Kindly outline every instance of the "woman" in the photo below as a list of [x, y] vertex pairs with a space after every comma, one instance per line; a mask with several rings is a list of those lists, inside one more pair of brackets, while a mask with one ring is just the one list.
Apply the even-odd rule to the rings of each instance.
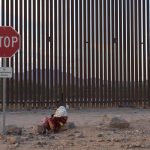
[[61, 102], [60, 104], [59, 102], [58, 107], [56, 111], [54, 115], [53, 113], [51, 117], [47, 117], [44, 119], [43, 126], [45, 130], [46, 132], [46, 130], [50, 130], [54, 131], [54, 133], [58, 132], [60, 128], [64, 126], [64, 124], [66, 124], [68, 118], [66, 109]]

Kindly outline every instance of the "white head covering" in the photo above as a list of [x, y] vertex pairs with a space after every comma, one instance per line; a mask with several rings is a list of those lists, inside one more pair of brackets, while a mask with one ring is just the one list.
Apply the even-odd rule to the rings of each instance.
[[67, 112], [65, 107], [64, 106], [60, 106], [56, 111], [54, 115], [54, 117], [67, 117]]

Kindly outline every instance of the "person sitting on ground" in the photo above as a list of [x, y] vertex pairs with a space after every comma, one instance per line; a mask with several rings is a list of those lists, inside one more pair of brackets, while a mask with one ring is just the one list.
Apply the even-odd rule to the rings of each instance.
[[46, 133], [46, 130], [51, 130], [55, 133], [59, 131], [67, 122], [68, 117], [67, 115], [67, 111], [65, 107], [64, 107], [62, 102], [59, 102], [57, 106], [58, 106], [57, 110], [56, 110], [55, 114], [52, 114], [51, 117], [46, 117], [43, 122], [42, 126], [44, 127]]

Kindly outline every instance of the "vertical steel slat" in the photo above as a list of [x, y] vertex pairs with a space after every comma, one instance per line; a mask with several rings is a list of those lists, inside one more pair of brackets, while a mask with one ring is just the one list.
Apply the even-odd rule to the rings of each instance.
[[67, 33], [67, 99], [69, 105], [70, 103], [70, 27], [71, 29], [70, 24], [70, 0], [68, 0], [67, 3], [67, 30], [68, 28]]
[[[35, 0], [33, 0], [33, 33], [32, 31], [33, 35], [33, 42], [32, 40], [33, 44], [33, 49], [31, 49], [33, 52], [33, 79], [32, 77], [33, 83], [33, 99], [34, 103], [33, 105], [34, 109], [36, 106], [36, 34], [37, 36], [36, 31], [36, 27], [35, 29], [36, 23], [36, 4]], [[43, 50], [44, 52], [44, 48], [43, 46]], [[44, 19], [44, 14], [43, 17]], [[43, 57], [44, 59], [44, 56]]]
[[103, 97], [104, 99], [103, 94], [103, 59], [102, 44], [103, 44], [102, 35], [103, 30], [102, 27], [103, 22], [102, 21], [102, 6], [103, 8], [102, 4], [102, 0], [99, 2], [100, 6], [99, 9], [100, 7], [100, 17], [99, 15], [100, 19], [100, 34], [101, 32], [100, 37], [100, 104], [102, 107], [103, 102], [102, 104], [103, 101]]
[[140, 91], [139, 91], [140, 105], [142, 105], [142, 43], [141, 45], [142, 41], [141, 34], [142, 36], [141, 31], [141, 16], [142, 18], [141, 13], [141, 0], [138, 0], [138, 8], [139, 14], [138, 19], [139, 19], [138, 23], [139, 27], [139, 82], [138, 80], [139, 83]]
[[[23, 71], [22, 69], [23, 67], [22, 68], [23, 64], [22, 62], [24, 62], [22, 60], [23, 56], [22, 58], [23, 53], [22, 50], [22, 45], [21, 43], [20, 52], [20, 62], [19, 60], [20, 64], [20, 71], [19, 69], [20, 73], [19, 88], [19, 95], [20, 103], [24, 102], [23, 101]], [[23, 16], [22, 9], [22, 0], [20, 0], [20, 7], [19, 8], [20, 16], [19, 21], [20, 19], [20, 30], [21, 42], [22, 44], [23, 37], [22, 32], [23, 34], [23, 29], [21, 28], [23, 24], [22, 19], [22, 14]], [[11, 64], [13, 64], [13, 58], [11, 58]], [[12, 81], [12, 85], [13, 87], [13, 83]]]
[[115, 55], [116, 53], [116, 61], [115, 59], [116, 65], [115, 63], [116, 67], [115, 65], [116, 69], [116, 82], [115, 80], [116, 88], [115, 94], [116, 100], [116, 105], [117, 107], [120, 102], [118, 101], [120, 101], [119, 96], [119, 92], [118, 94], [119, 86], [118, 88], [119, 82], [119, 78], [118, 73], [119, 75], [119, 69], [118, 65], [119, 61], [119, 59], [118, 55], [119, 57], [118, 52], [119, 52], [118, 45], [118, 0], [115, 0], [115, 18], [116, 16], [115, 21], [115, 28], [116, 40], [116, 44], [115, 51], [116, 49]]
[[[10, 88], [11, 90], [10, 95], [11, 105], [12, 107], [15, 103], [14, 99], [13, 98], [13, 91], [14, 87], [13, 89], [14, 82], [14, 78], [12, 77], [10, 80]], [[13, 28], [14, 22], [15, 21], [13, 16], [14, 14], [14, 9], [13, 5], [14, 1], [11, 1], [11, 15], [12, 13], [11, 18], [11, 25]], [[4, 15], [3, 13], [5, 12], [3, 12], [4, 10], [4, 3], [2, 0], [2, 25], [5, 25], [3, 24], [4, 22], [3, 23]], [[12, 56], [11, 59], [10, 64], [13, 69], [13, 63], [14, 59]]]
[[[32, 95], [33, 90], [32, 86], [33, 88], [32, 81], [32, 76], [31, 78], [32, 74], [32, 71], [31, 73], [32, 68], [31, 67], [32, 63], [31, 62], [32, 58], [30, 57], [32, 57], [31, 53], [32, 49], [31, 45], [32, 43], [31, 39], [32, 35], [31, 28], [31, 23], [29, 23], [29, 40], [28, 38], [29, 42], [29, 60], [28, 58], [29, 62], [29, 65], [28, 63], [29, 67], [29, 77], [28, 81], [29, 79], [28, 83], [29, 85], [28, 90], [29, 94], [28, 92], [29, 96], [29, 102], [30, 108], [33, 104], [33, 98], [32, 100], [33, 96]], [[29, 1], [29, 22], [31, 22], [31, 9], [32, 11], [31, 5], [31, 1]], [[20, 67], [21, 69], [22, 59], [22, 53], [20, 53]], [[22, 76], [20, 78], [22, 83]], [[22, 68], [21, 71], [22, 73]]]
[[149, 68], [148, 70], [149, 66], [148, 62], [149, 60], [148, 56], [148, 52], [149, 44], [148, 46], [149, 42], [148, 44], [149, 40], [148, 42], [149, 36], [148, 38], [149, 34], [149, 30], [148, 32], [149, 28], [149, 22], [148, 24], [149, 18], [148, 20], [149, 14], [148, 16], [149, 11], [148, 13], [149, 8], [146, 6], [149, 5], [150, 7], [148, 0], [147, 1], [145, 5], [146, 9], [146, 23], [147, 29], [145, 37], [146, 35], [146, 45], [147, 43], [146, 48], [146, 96], [147, 106], [149, 107], [150, 106], [149, 95], [149, 90], [148, 75], [149, 73], [148, 72]]
[[63, 78], [63, 86], [62, 90], [63, 96], [65, 100], [66, 103], [66, 0], [63, 0], [63, 7], [62, 5], [63, 11], [63, 40], [62, 38], [63, 43], [63, 47], [62, 51], [63, 55], [63, 73], [62, 76], [63, 74], [62, 80]]
[[126, 87], [127, 81], [127, 75], [126, 77], [127, 73], [127, 67], [126, 63], [127, 65], [126, 61], [127, 57], [126, 56], [127, 49], [126, 44], [127, 44], [126, 37], [126, 31], [127, 33], [126, 28], [127, 24], [126, 23], [126, 1], [124, 0], [123, 3], [123, 57], [124, 61], [123, 62], [124, 68], [123, 72], [124, 78], [124, 83], [122, 89], [123, 87], [123, 100], [125, 105], [126, 101], [126, 91], [127, 93], [126, 89], [127, 85]]
[[[124, 25], [124, 21], [123, 23], [124, 20], [122, 22], [122, 16], [123, 12], [122, 9], [123, 9], [122, 5], [122, 1], [123, 0], [119, 1], [119, 38], [118, 36], [119, 44], [119, 49], [120, 53], [119, 54], [120, 60], [119, 64], [120, 62], [120, 76], [119, 87], [121, 87], [117, 90], [119, 90], [119, 94], [120, 104], [123, 105], [123, 94], [122, 96], [123, 92], [122, 94], [123, 90], [123, 72], [122, 65], [125, 65], [123, 64], [122, 63], [122, 58], [123, 60], [122, 56], [123, 50], [124, 52], [123, 45], [123, 40], [125, 40], [121, 37], [124, 36], [124, 31], [123, 33], [124, 29], [123, 27], [122, 29], [122, 25]], [[124, 19], [124, 15], [123, 18]]]
[[41, 79], [40, 63], [41, 63], [40, 58], [41, 53], [40, 50], [41, 52], [40, 47], [41, 47], [40, 40], [41, 37], [39, 36], [41, 35], [40, 32], [40, 25], [41, 27], [40, 22], [40, 11], [41, 13], [40, 4], [40, 0], [38, 0], [37, 3], [37, 9], [38, 7], [37, 14], [38, 19], [37, 17], [38, 20], [37, 23], [38, 21], [38, 36], [37, 51], [38, 55], [37, 66], [38, 66], [37, 71], [37, 81], [38, 79], [37, 86], [37, 94], [38, 102], [38, 106], [41, 107], [41, 85], [40, 80], [41, 82], [40, 77]]
[[76, 38], [80, 39], [78, 41], [78, 48], [79, 50], [78, 51], [79, 63], [78, 62], [79, 66], [79, 70], [77, 71], [79, 71], [78, 75], [79, 73], [79, 77], [78, 84], [79, 82], [78, 87], [79, 87], [78, 90], [79, 91], [78, 96], [79, 97], [78, 102], [78, 107], [80, 107], [81, 103], [80, 104], [81, 100], [81, 92], [82, 94], [81, 89], [81, 85], [80, 87], [81, 83], [81, 73], [80, 72], [81, 68], [80, 70], [81, 64], [80, 66], [81, 62], [81, 58], [80, 54], [81, 52], [80, 47], [81, 49], [80, 38], [81, 31], [80, 28], [81, 30], [80, 24], [81, 26], [81, 21], [80, 23], [81, 17], [80, 18], [81, 14], [80, 16], [81, 10], [81, 8], [80, 3], [81, 5], [80, 0], [78, 0], [78, 24], [79, 28], [78, 29], [78, 37]]
[[129, 103], [129, 102], [131, 99], [130, 82], [131, 81], [130, 76], [130, 62], [131, 64], [130, 59], [130, 31], [131, 33], [130, 24], [130, 0], [127, 0], [127, 54], [128, 60], [127, 65], [128, 71], [127, 69], [128, 75], [127, 74], [128, 78], [128, 82], [127, 85], [128, 83], [127, 88], [127, 97], [128, 101], [125, 103]]
[[[90, 31], [90, 0], [88, 0], [88, 17], [89, 15], [88, 20], [88, 101], [90, 105], [91, 97], [91, 75], [90, 74], [91, 70], [90, 61], [91, 63], [90, 54], [90, 43], [91, 45], [90, 36], [91, 36]], [[80, 56], [82, 56], [81, 54]], [[81, 65], [80, 66], [81, 68]]]
[[111, 11], [112, 25], [112, 82], [111, 80], [112, 84], [111, 91], [113, 92], [111, 93], [112, 99], [112, 106], [116, 105], [115, 104], [115, 100], [116, 102], [115, 97], [115, 74], [114, 61], [115, 61], [114, 56], [114, 46], [115, 42], [114, 31], [114, 0], [112, 0], [111, 10], [112, 12]]
[[107, 21], [106, 11], [107, 9], [106, 0], [104, 0], [103, 3], [103, 16], [104, 20], [102, 21], [104, 21], [103, 26], [104, 24], [103, 30], [104, 28], [104, 37], [103, 35], [104, 39], [103, 38], [104, 43], [103, 41], [104, 47], [103, 59], [104, 61], [104, 74], [103, 72], [104, 77], [103, 80], [104, 78], [103, 84], [104, 82], [104, 92], [103, 90], [104, 94], [104, 99], [103, 104], [105, 108], [107, 104], [107, 48], [106, 43], [107, 45], [107, 39], [106, 41], [107, 37], [107, 24], [106, 26], [107, 22], [106, 19]]
[[4, 25], [9, 26], [9, 10], [10, 12], [9, 5], [9, 0], [7, 0], [6, 3], [6, 19], [5, 17], [6, 21], [6, 24]]
[[4, 8], [4, 1], [6, 0], [2, 0], [1, 2], [2, 6], [1, 5], [2, 11], [2, 16], [1, 14], [2, 18], [2, 26], [4, 26], [4, 14], [5, 14], [4, 10], [5, 6]]
[[[18, 97], [18, 53], [16, 53], [15, 56], [15, 61], [14, 59], [15, 63], [15, 82], [14, 80], [15, 87], [14, 85], [15, 93], [15, 97], [14, 95], [15, 99], [15, 101], [19, 104], [17, 104], [19, 107], [20, 103]], [[18, 0], [16, 0], [15, 3], [15, 30], [18, 31], [18, 17], [17, 19], [18, 15]]]
[[134, 9], [133, 5], [134, 1], [131, 1], [131, 93], [132, 103], [130, 100], [130, 102], [133, 106], [134, 100], [134, 90], [133, 92], [134, 88], [134, 21], [133, 23], [134, 19], [133, 13], [134, 11], [133, 7]]
[[143, 79], [145, 83], [146, 79], [146, 61], [145, 63], [146, 57], [146, 47], [145, 34], [146, 30], [145, 32], [145, 20], [146, 22], [145, 13], [145, 1], [143, 1]]
[[[148, 32], [147, 37], [147, 47], [148, 61], [148, 91], [150, 91], [150, 10], [149, 5], [150, 7], [150, 1], [148, 0], [147, 1], [147, 34]], [[148, 98], [150, 98], [150, 92], [148, 92]], [[148, 101], [149, 107], [150, 105], [150, 101]]]
[[141, 34], [141, 0], [138, 0], [138, 5], [139, 17], [138, 15], [139, 19], [139, 23], [138, 21], [139, 29], [139, 81], [142, 82], [142, 58], [141, 60], [142, 52], [142, 46], [141, 41], [142, 43]]
[[135, 83], [134, 88], [134, 92], [136, 104], [138, 103], [138, 88], [139, 90], [138, 83], [138, 36], [137, 38], [138, 34], [138, 28], [137, 24], [138, 26], [137, 20], [138, 16], [138, 12], [136, 11], [138, 11], [137, 6], [137, 2], [139, 1], [135, 0], [135, 8], [134, 12], [135, 24], [135, 55], [134, 53], [135, 57], [135, 81], [134, 85]]
[[52, 108], [53, 104], [53, 95], [54, 97], [53, 90], [53, 77], [54, 79], [53, 72], [53, 67], [54, 69], [53, 64], [53, 43], [54, 45], [53, 40], [53, 0], [50, 0], [50, 91], [51, 105]]
[[110, 49], [111, 51], [111, 39], [110, 35], [111, 31], [111, 26], [110, 21], [111, 17], [110, 14], [111, 16], [110, 12], [111, 14], [110, 9], [111, 9], [110, 6], [111, 8], [110, 4], [112, 4], [110, 2], [112, 1], [108, 0], [107, 1], [107, 10], [108, 18], [107, 16], [108, 20], [108, 23], [107, 21], [108, 25], [108, 81], [106, 82], [108, 82], [107, 86], [108, 84], [107, 88], [108, 94], [107, 99], [108, 97], [108, 106], [111, 106], [111, 54], [112, 56]]
[[49, 107], [49, 70], [50, 72], [49, 67], [49, 0], [46, 0], [46, 107], [50, 108]]
[[45, 12], [44, 5], [44, 1], [42, 1], [42, 23], [43, 21], [42, 26], [42, 105], [44, 108], [45, 104], [45, 58], [44, 60], [45, 56], [45, 45], [44, 47], [45, 41], [45, 37], [44, 33], [45, 25], [45, 21], [44, 17], [45, 19], [44, 10]]
[[76, 29], [76, 54], [75, 52], [76, 58], [76, 91], [75, 89], [76, 93], [76, 98], [75, 96], [76, 102], [76, 106], [78, 106], [79, 100], [79, 93], [78, 95], [79, 91], [79, 87], [78, 89], [79, 83], [79, 78], [78, 80], [79, 76], [79, 71], [78, 73], [79, 69], [78, 62], [79, 64], [78, 60], [79, 62], [79, 58], [78, 54], [79, 56], [78, 49], [79, 49], [78, 46], [78, 30], [79, 32], [78, 25], [78, 0], [75, 1], [75, 5], [76, 15], [75, 13], [76, 20], [75, 18], [76, 22], [75, 21], [76, 25], [75, 23]]
[[51, 27], [49, 23], [49, 19], [51, 19], [49, 15], [49, 10], [50, 12], [49, 7], [50, 1], [48, 0], [46, 2], [47, 9], [46, 7], [46, 22], [47, 20], [46, 28], [46, 32], [47, 36], [46, 41], [46, 51], [47, 49], [46, 57], [47, 55], [46, 62], [46, 66], [47, 68], [46, 75], [47, 73], [46, 77], [47, 75], [46, 79], [47, 78], [46, 82], [47, 88], [46, 86], [47, 92], [47, 105], [49, 108], [50, 103], [49, 99], [50, 95], [49, 96], [50, 88], [50, 84], [49, 86], [50, 81], [49, 77], [50, 79], [50, 63], [49, 65], [50, 59], [50, 53], [49, 44], [49, 40], [50, 34], [49, 36], [49, 31]]
[[83, 100], [83, 85], [82, 72], [82, 1], [80, 0], [79, 7], [80, 5], [80, 10], [79, 8], [80, 12], [79, 10], [80, 15], [79, 13], [80, 19], [80, 30], [79, 28], [80, 32], [80, 44], [79, 42], [80, 46], [80, 106], [82, 104]]
[[74, 102], [74, 4], [73, 0], [71, 0], [71, 75], [72, 73], [71, 80], [71, 101], [73, 107], [74, 105], [73, 106]]
[[[9, 99], [10, 92], [8, 91], [10, 91], [9, 88], [10, 84], [9, 86], [9, 79], [6, 79], [6, 86], [7, 84], [6, 89], [7, 92], [6, 97], [6, 107], [9, 107], [10, 104]], [[9, 19], [9, 15], [10, 11], [9, 4], [10, 1], [6, 1], [6, 6], [7, 10], [6, 15], [6, 25], [9, 26], [10, 24]], [[9, 67], [9, 60], [7, 57], [6, 62], [6, 66]]]
[[138, 42], [137, 35], [138, 31], [137, 24], [138, 26], [137, 20], [138, 14], [137, 10], [138, 12], [137, 7], [137, 0], [135, 0], [135, 8], [134, 12], [135, 16], [134, 14], [135, 22], [135, 82], [139, 81], [138, 80], [138, 58], [137, 60], [138, 56], [138, 52], [137, 54], [138, 50]]
[[59, 10], [59, 16], [58, 14], [59, 18], [59, 87], [58, 85], [59, 92], [58, 90], [59, 94], [59, 98], [62, 99], [61, 95], [62, 97], [62, 55], [61, 40], [61, 31], [62, 33], [61, 28], [61, 18], [62, 20], [61, 11], [61, 1], [59, 1], [59, 8], [58, 6]]
[[[14, 0], [11, 0], [11, 23], [10, 21], [12, 27], [13, 25], [13, 19], [14, 21], [13, 16], [14, 12], [13, 11], [13, 6]], [[3, 8], [2, 9], [3, 11]], [[2, 15], [3, 17], [3, 14]]]
[[92, 73], [92, 78], [90, 79], [92, 79], [91, 94], [92, 98], [91, 96], [92, 103], [92, 107], [94, 107], [95, 103], [94, 100], [95, 102], [95, 93], [94, 95], [95, 89], [95, 66], [94, 62], [95, 58], [94, 60], [95, 55], [94, 57], [95, 52], [94, 43], [95, 45], [94, 40], [94, 0], [92, 0], [91, 5], [92, 5], [91, 8], [91, 15], [92, 19], [91, 17], [92, 25], [91, 23], [92, 27], [92, 36], [91, 34], [92, 38], [91, 42], [92, 46], [92, 51], [91, 49], [92, 53], [92, 61], [91, 59], [92, 63], [92, 69], [91, 67]]
[[146, 105], [146, 41], [145, 34], [146, 30], [145, 25], [146, 18], [145, 17], [145, 1], [143, 1], [143, 92], [144, 106]]
[[24, 95], [23, 108], [27, 100], [27, 0], [25, 0], [24, 3], [23, 7], [24, 5]]
[[95, 17], [96, 21], [96, 34], [95, 32], [96, 36], [96, 41], [95, 42], [96, 48], [95, 46], [96, 50], [96, 88], [95, 90], [96, 94], [96, 98], [95, 96], [96, 100], [96, 104], [98, 107], [99, 97], [99, 57], [98, 56], [99, 52], [97, 51], [99, 51], [98, 46], [99, 48], [98, 44], [99, 46], [98, 39], [98, 0], [95, 0], [95, 5], [96, 9], [95, 7], [96, 11], [95, 9], [96, 15]]
[[87, 78], [86, 80], [87, 76], [86, 78], [87, 74], [86, 71], [87, 73], [86, 68], [87, 63], [86, 58], [86, 42], [87, 44], [86, 37], [86, 5], [87, 1], [85, 0], [84, 3], [84, 104], [85, 102], [84, 106], [87, 106]]
[[57, 26], [57, 16], [58, 18], [57, 13], [57, 5], [58, 1], [56, 0], [54, 2], [54, 11], [55, 15], [54, 13], [55, 19], [55, 47], [54, 51], [55, 65], [55, 70], [54, 68], [55, 76], [55, 82], [54, 86], [55, 90], [55, 99], [57, 102], [58, 98], [58, 92], [57, 87], [58, 89], [58, 84], [57, 79], [58, 81], [57, 67], [57, 48], [58, 50], [57, 41], [57, 29], [58, 31]]
[[[0, 96], [1, 99], [0, 104], [0, 108], [2, 111], [2, 105], [3, 101], [2, 103], [3, 96], [2, 94], [3, 92], [2, 93], [3, 88], [2, 90], [3, 85], [3, 81], [4, 80], [0, 79], [0, 85], [1, 83], [0, 91], [1, 89]], [[1, 0], [1, 3], [0, 10], [1, 8], [0, 13], [1, 13], [0, 20], [0, 25], [2, 25], [3, 17], [3, 12], [4, 14], [3, 10], [3, 6], [2, 8], [3, 4], [3, 1]], [[2, 67], [2, 59], [0, 57], [1, 62], [0, 66]], [[10, 95], [10, 94], [9, 93], [9, 95]]]

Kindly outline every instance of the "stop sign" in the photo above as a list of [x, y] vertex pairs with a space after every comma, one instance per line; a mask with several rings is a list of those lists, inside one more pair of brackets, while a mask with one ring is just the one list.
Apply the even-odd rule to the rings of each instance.
[[1, 26], [0, 29], [0, 57], [12, 57], [20, 48], [20, 35], [10, 26]]

